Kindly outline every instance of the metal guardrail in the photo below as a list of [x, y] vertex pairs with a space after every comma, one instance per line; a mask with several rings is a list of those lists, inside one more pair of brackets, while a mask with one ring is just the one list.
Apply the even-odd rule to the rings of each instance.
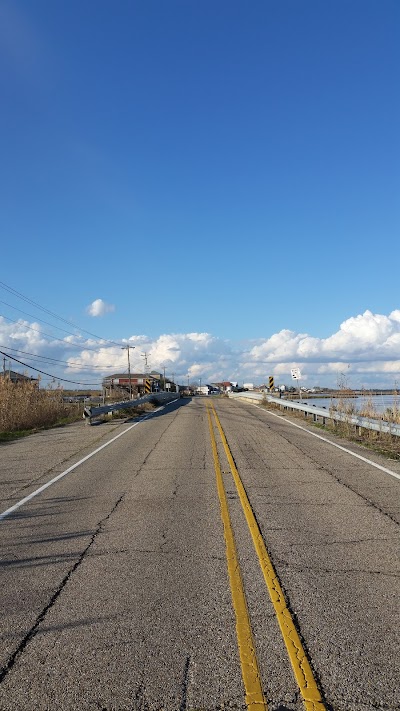
[[318, 418], [322, 418], [325, 425], [325, 419], [344, 422], [351, 424], [357, 427], [369, 429], [376, 431], [390, 434], [396, 436], [400, 436], [400, 425], [381, 420], [354, 415], [348, 415], [332, 409], [321, 408], [279, 398], [274, 397], [266, 393], [240, 392], [242, 393], [229, 393], [229, 397], [262, 401], [264, 399], [286, 410], [298, 410], [312, 415], [315, 422]]
[[158, 392], [160, 393], [152, 393], [134, 400], [124, 401], [107, 405], [103, 405], [98, 407], [85, 407], [84, 409], [83, 416], [87, 423], [91, 424], [91, 420], [101, 415], [110, 413], [115, 411], [132, 408], [150, 402], [161, 404], [173, 401], [179, 398], [179, 393]]

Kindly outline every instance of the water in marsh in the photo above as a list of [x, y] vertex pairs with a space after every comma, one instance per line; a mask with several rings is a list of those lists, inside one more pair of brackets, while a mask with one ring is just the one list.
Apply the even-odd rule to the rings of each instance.
[[306, 395], [302, 396], [302, 404], [314, 405], [320, 408], [325, 407], [328, 411], [331, 406], [339, 407], [340, 403], [345, 404], [346, 408], [352, 405], [358, 412], [364, 409], [372, 410], [380, 414], [385, 413], [388, 408], [400, 410], [400, 395], [388, 394], [380, 394], [376, 395], [364, 395], [348, 398], [336, 398], [332, 397], [322, 398], [315, 397], [307, 399]]

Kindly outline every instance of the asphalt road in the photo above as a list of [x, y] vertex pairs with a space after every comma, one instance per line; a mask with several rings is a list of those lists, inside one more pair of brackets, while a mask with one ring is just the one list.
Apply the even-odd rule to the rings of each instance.
[[[277, 711], [305, 709], [344, 711], [392, 710], [400, 708], [399, 628], [399, 562], [400, 480], [373, 466], [374, 462], [400, 474], [400, 464], [323, 434], [305, 424], [244, 404], [225, 399], [196, 398], [171, 404], [141, 422], [115, 422], [92, 427], [79, 423], [0, 446], [0, 514], [78, 463], [76, 467], [1, 520], [0, 591], [2, 605], [0, 659], [0, 709], [6, 711], [69, 709], [168, 711], [261, 708]], [[273, 584], [280, 585], [287, 605], [283, 613], [295, 630], [285, 642], [245, 514], [228, 457], [230, 452], [247, 494], [253, 516], [271, 560]], [[226, 528], [217, 487], [219, 466], [237, 551], [246, 604], [240, 613], [227, 564]], [[251, 705], [243, 663], [252, 642], [265, 703]], [[308, 699], [298, 680], [308, 662], [317, 692], [316, 702]], [[297, 633], [305, 656], [292, 663], [287, 650]], [[332, 445], [328, 439], [370, 459], [370, 464]], [[251, 630], [244, 643], [238, 640], [246, 614]], [[230, 448], [224, 448], [218, 421]]]

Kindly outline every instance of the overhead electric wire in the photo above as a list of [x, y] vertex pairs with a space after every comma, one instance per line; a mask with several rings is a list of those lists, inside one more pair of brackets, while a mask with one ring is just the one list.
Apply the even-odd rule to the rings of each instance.
[[0, 287], [4, 289], [15, 296], [36, 307], [48, 314], [72, 327], [89, 335], [99, 340], [103, 340], [115, 346], [120, 347], [115, 341], [104, 339], [97, 335], [90, 332], [85, 329], [79, 327], [72, 322], [58, 315], [37, 303], [3, 282], [0, 281]]
[[[83, 344], [72, 343], [72, 342], [61, 339], [29, 326], [23, 323], [23, 328], [26, 328], [40, 334], [41, 335], [49, 338], [54, 341], [58, 341], [69, 347], [75, 347], [86, 350], [90, 350], [98, 353], [98, 349], [87, 346]], [[0, 317], [5, 318], [6, 320], [19, 325], [20, 322], [10, 318], [0, 313]], [[99, 344], [100, 349], [102, 347], [106, 348], [108, 346], [103, 346]], [[118, 346], [119, 349], [122, 346]]]
[[37, 321], [39, 321], [56, 329], [68, 334], [68, 335], [79, 336], [79, 334], [73, 333], [72, 332], [57, 326], [36, 316], [26, 312], [8, 303], [1, 300], [0, 299], [0, 303], [12, 308], [17, 311], [27, 316], [29, 316]]
[[[0, 287], [15, 296], [57, 319], [74, 328], [79, 333], [74, 333], [24, 311], [6, 302], [0, 300], [1, 303], [25, 315], [71, 336], [82, 338], [81, 331], [102, 342], [97, 344], [97, 349], [83, 343], [77, 343], [66, 339], [62, 339], [47, 333], [21, 322], [0, 314], [0, 317], [23, 328], [37, 333], [44, 339], [61, 343], [67, 348], [77, 348], [83, 350], [87, 350], [98, 353], [100, 349], [122, 348], [121, 344], [111, 340], [102, 338], [98, 335], [81, 328], [72, 322], [47, 309], [15, 289], [0, 280]], [[17, 353], [22, 353], [29, 358], [25, 360], [35, 359], [36, 362], [66, 364], [69, 368], [81, 371], [86, 369], [91, 371], [96, 370], [105, 371], [109, 369], [115, 370], [117, 366], [109, 365], [105, 366], [93, 365], [85, 365], [53, 358], [49, 356], [42, 356], [6, 346], [0, 346]], [[3, 351], [0, 352], [6, 357], [50, 378], [57, 379], [66, 382], [81, 385], [90, 385], [98, 383], [85, 383], [71, 380], [52, 375], [19, 360], [15, 356], [9, 355]]]
[[109, 369], [114, 369], [118, 366], [112, 365], [107, 365], [103, 366], [95, 365], [81, 365], [81, 364], [53, 358], [49, 356], [43, 356], [35, 354], [18, 349], [2, 344], [0, 344], [0, 348], [6, 348], [6, 349], [17, 353], [21, 353], [30, 357], [35, 358], [40, 361], [50, 361], [58, 363], [66, 364], [70, 367], [71, 365], [75, 365], [83, 369], [87, 369], [91, 370], [96, 369], [102, 370]]
[[98, 385], [100, 381], [88, 382], [83, 382], [75, 381], [59, 377], [60, 376], [53, 375], [45, 372], [25, 363], [10, 355], [0, 350], [0, 353], [4, 356], [30, 369], [55, 379], [56, 380], [66, 382], [74, 384], [89, 386], [90, 385]]

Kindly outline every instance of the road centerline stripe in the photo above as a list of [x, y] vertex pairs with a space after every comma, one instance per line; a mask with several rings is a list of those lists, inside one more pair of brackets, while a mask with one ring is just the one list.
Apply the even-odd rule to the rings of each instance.
[[226, 547], [226, 558], [232, 599], [236, 620], [236, 629], [243, 681], [245, 689], [246, 707], [252, 711], [260, 711], [267, 708], [262, 688], [259, 667], [256, 655], [254, 640], [252, 632], [239, 562], [222, 475], [210, 410], [207, 405], [207, 413], [217, 486]]
[[325, 707], [306, 654], [295, 626], [271, 560], [267, 551], [263, 537], [235, 463], [224, 432], [213, 403], [211, 407], [240, 500], [253, 541], [267, 588], [274, 608], [296, 680], [303, 698], [305, 709], [309, 711], [323, 711]]

